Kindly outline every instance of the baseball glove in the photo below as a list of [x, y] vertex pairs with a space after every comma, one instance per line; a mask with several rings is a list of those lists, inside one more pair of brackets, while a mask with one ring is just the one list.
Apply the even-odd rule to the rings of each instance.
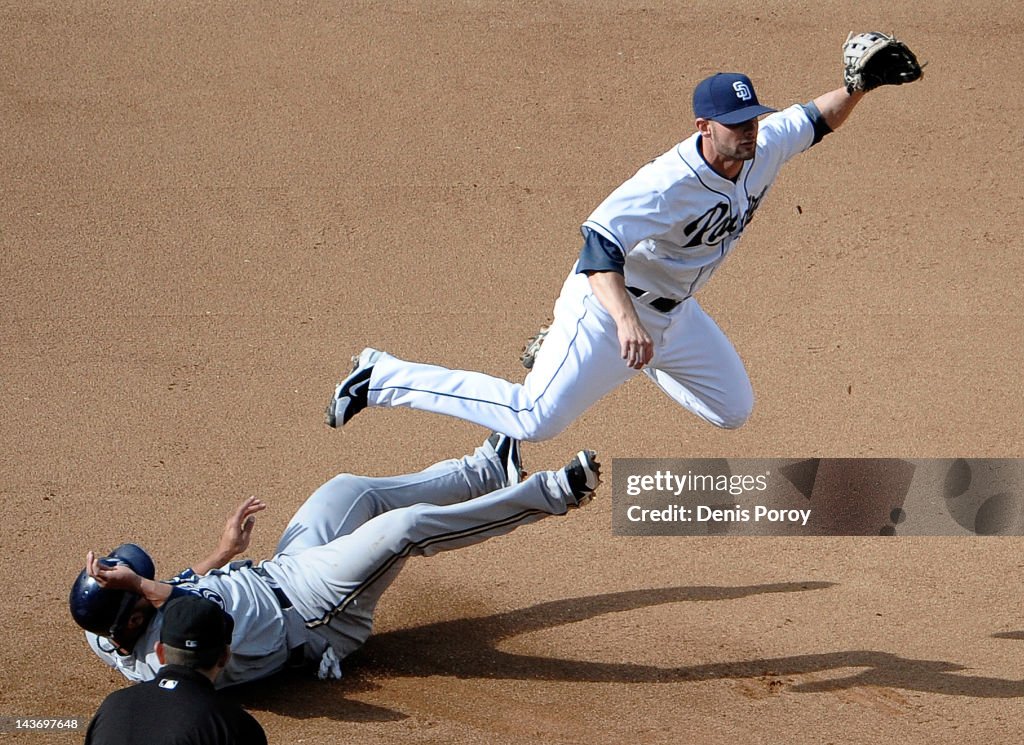
[[878, 32], [868, 32], [855, 34], [851, 32], [843, 46], [844, 78], [848, 92], [869, 91], [884, 85], [900, 85], [918, 80], [923, 76], [923, 70], [915, 55], [906, 44], [893, 36]]

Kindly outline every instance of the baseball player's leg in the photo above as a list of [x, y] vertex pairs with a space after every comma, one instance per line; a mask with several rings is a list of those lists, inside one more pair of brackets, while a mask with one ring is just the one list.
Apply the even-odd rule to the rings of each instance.
[[315, 546], [323, 545], [352, 532], [368, 521], [386, 512], [423, 502], [444, 505], [468, 500], [501, 488], [507, 484], [506, 467], [489, 438], [472, 454], [459, 459], [441, 461], [418, 473], [389, 477], [368, 477], [346, 474], [336, 476], [317, 489], [296, 512], [279, 541], [275, 554], [295, 554]]
[[710, 316], [691, 298], [680, 307], [656, 345], [655, 356], [644, 372], [671, 397], [698, 416], [716, 426], [729, 429], [739, 427], [749, 418], [754, 402], [753, 390], [743, 363], [730, 341]]
[[482, 374], [408, 362], [384, 354], [378, 358], [371, 373], [367, 401], [372, 406], [402, 406], [444, 414], [471, 421], [521, 440], [538, 441], [555, 436], [604, 395], [636, 374], [621, 358], [614, 322], [593, 295], [584, 275], [569, 276], [555, 307], [554, 320], [534, 366], [522, 385]]
[[[275, 557], [268, 568], [309, 625], [315, 626], [333, 619], [332, 628], [354, 640], [367, 633], [375, 604], [410, 555], [426, 556], [475, 544], [553, 515], [561, 515], [587, 499], [597, 485], [599, 468], [591, 456], [590, 475], [570, 483], [569, 470], [539, 472], [523, 482], [468, 501], [446, 505], [418, 504], [384, 513], [363, 524], [350, 534], [300, 553]], [[343, 638], [331, 642], [345, 646]], [[341, 654], [352, 650], [336, 649]]]

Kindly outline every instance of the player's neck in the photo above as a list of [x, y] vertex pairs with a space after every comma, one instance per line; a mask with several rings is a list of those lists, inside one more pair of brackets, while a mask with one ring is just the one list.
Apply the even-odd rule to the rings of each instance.
[[709, 167], [719, 175], [728, 180], [735, 181], [743, 167], [744, 160], [728, 159], [721, 156], [709, 138], [701, 135], [699, 140], [700, 144], [700, 151], [703, 158]]

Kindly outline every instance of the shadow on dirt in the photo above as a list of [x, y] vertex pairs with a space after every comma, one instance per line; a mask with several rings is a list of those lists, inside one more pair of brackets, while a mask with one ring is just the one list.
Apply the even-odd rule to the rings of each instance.
[[348, 721], [392, 721], [406, 718], [402, 713], [344, 698], [379, 687], [374, 681], [403, 677], [424, 678], [435, 676], [516, 680], [658, 684], [730, 679], [795, 676], [860, 668], [858, 672], [820, 681], [786, 684], [791, 692], [828, 692], [864, 686], [874, 686], [979, 698], [1024, 698], [1024, 681], [956, 674], [967, 668], [951, 662], [908, 659], [887, 652], [855, 650], [674, 667], [551, 658], [508, 653], [496, 649], [502, 639], [616, 613], [669, 603], [731, 600], [759, 594], [823, 590], [835, 585], [828, 582], [802, 582], [733, 587], [680, 587], [635, 590], [553, 601], [494, 615], [454, 620], [388, 632], [372, 637], [364, 648], [345, 661], [346, 679], [332, 684], [311, 680], [309, 672], [291, 672], [268, 681], [237, 688], [232, 695], [249, 708], [273, 711], [295, 718], [324, 717]]

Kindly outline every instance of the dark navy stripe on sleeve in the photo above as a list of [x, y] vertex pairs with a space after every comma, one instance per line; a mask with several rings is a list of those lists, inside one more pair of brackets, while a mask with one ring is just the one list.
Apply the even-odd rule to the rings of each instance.
[[165, 602], [169, 602], [170, 600], [189, 595], [201, 595], [201, 593], [196, 590], [191, 586], [187, 588], [181, 585], [172, 586], [172, 590], [170, 595]]
[[577, 269], [577, 273], [614, 271], [619, 274], [624, 274], [624, 256], [619, 247], [599, 233], [588, 228], [584, 228], [585, 241], [580, 254]]
[[199, 577], [191, 567], [184, 570], [165, 582], [169, 584], [176, 585], [186, 583], [194, 583]]
[[812, 101], [801, 105], [814, 127], [814, 138], [811, 145], [817, 144], [826, 135], [833, 131], [816, 105]]

